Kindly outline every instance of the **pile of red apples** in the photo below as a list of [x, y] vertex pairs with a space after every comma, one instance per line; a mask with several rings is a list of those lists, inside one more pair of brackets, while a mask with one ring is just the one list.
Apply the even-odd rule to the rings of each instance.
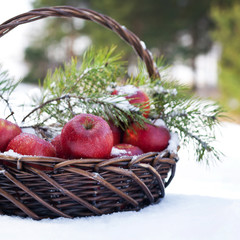
[[[164, 126], [158, 126], [146, 123], [142, 128], [137, 123], [133, 122], [129, 128], [125, 131], [118, 127], [112, 122], [107, 122], [101, 117], [90, 114], [83, 114], [85, 113], [74, 116], [70, 121], [68, 121], [62, 129], [61, 133], [52, 140], [44, 140], [35, 135], [28, 133], [24, 133], [19, 126], [5, 119], [0, 119], [0, 152], [5, 152], [11, 150], [18, 154], [36, 156], [57, 157], [67, 159], [92, 158], [103, 159], [107, 159], [115, 157], [130, 156], [140, 155], [147, 152], [158, 152], [167, 148], [170, 138], [169, 130]], [[148, 96], [141, 90], [137, 88], [133, 93], [126, 95], [126, 99], [128, 99], [129, 103], [135, 105], [137, 103], [143, 104], [144, 112], [143, 116], [148, 117], [150, 109]], [[114, 95], [121, 95], [121, 91], [115, 90], [111, 93]]]

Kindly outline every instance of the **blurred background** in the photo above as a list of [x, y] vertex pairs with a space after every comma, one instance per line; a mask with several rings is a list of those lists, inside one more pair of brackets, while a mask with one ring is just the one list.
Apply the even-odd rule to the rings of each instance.
[[[9, 0], [0, 2], [0, 23], [14, 16], [34, 8], [56, 5], [70, 5], [76, 7], [90, 8], [113, 18], [132, 31], [143, 41], [156, 57], [164, 56], [166, 64], [171, 66], [169, 72], [172, 77], [189, 86], [189, 90], [193, 92], [198, 96], [211, 98], [221, 103], [232, 118], [240, 122], [240, 46], [239, 42], [240, 36], [240, 0], [203, 0], [199, 1], [191, 0], [102, 0], [57, 0], [53, 1], [47, 0]], [[51, 18], [19, 27], [0, 39], [0, 64], [16, 78], [22, 77], [24, 82], [37, 84], [39, 79], [43, 79], [48, 69], [57, 67], [74, 56], [81, 56], [90, 45], [100, 47], [118, 45], [118, 51], [124, 51], [124, 57], [129, 63], [129, 71], [133, 71], [136, 63], [136, 57], [132, 49], [113, 33], [94, 23], [76, 19], [69, 19]]]

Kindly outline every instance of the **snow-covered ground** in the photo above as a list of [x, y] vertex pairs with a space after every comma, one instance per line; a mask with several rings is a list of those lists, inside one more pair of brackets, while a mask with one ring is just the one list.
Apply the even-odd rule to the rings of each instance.
[[[222, 123], [220, 130], [217, 134], [217, 146], [225, 155], [220, 162], [207, 166], [203, 164], [196, 163], [192, 158], [190, 149], [179, 149], [180, 160], [177, 165], [176, 175], [169, 187], [166, 190], [166, 196], [159, 204], [148, 207], [138, 212], [113, 213], [114, 214], [97, 217], [80, 218], [71, 220], [61, 218], [54, 220], [48, 220], [36, 221], [29, 219], [23, 219], [16, 217], [0, 216], [0, 239], [7, 240], [19, 239], [49, 240], [82, 239], [86, 240], [98, 239], [131, 240], [135, 239], [142, 240], [154, 239], [199, 240], [197, 239], [226, 240], [239, 239], [240, 233], [240, 164], [239, 146], [240, 125], [232, 123]], [[34, 94], [33, 86], [20, 85], [14, 96], [14, 102], [27, 101], [26, 94]]]

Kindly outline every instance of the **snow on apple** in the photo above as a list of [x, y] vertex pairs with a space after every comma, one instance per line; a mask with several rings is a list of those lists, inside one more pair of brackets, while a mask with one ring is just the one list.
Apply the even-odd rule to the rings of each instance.
[[141, 90], [138, 88], [132, 85], [127, 85], [123, 86], [119, 86], [110, 94], [115, 95], [126, 95], [125, 98], [128, 99], [129, 103], [134, 105], [139, 104], [140, 104], [143, 111], [143, 116], [147, 118], [150, 112], [149, 98], [146, 93]]
[[118, 144], [113, 147], [111, 153], [111, 157], [115, 157], [128, 156], [134, 156], [143, 154], [143, 152], [139, 147], [131, 145], [132, 144], [127, 144], [121, 143], [123, 144]]
[[133, 111], [138, 112], [139, 110], [139, 108], [134, 106], [131, 104], [129, 102], [125, 97], [120, 96], [116, 96], [114, 97], [105, 97], [99, 98], [100, 101], [113, 104], [120, 109], [121, 109], [125, 111]]
[[139, 90], [140, 89], [132, 85], [123, 85], [125, 86], [120, 86], [116, 87], [115, 91], [117, 91], [112, 94], [115, 95], [128, 95], [126, 96], [130, 97], [134, 95], [137, 94], [137, 93]]
[[3, 154], [6, 156], [10, 156], [15, 158], [19, 158], [25, 156], [23, 155], [15, 152], [11, 149], [9, 150], [4, 152]]
[[124, 149], [120, 149], [114, 146], [113, 147], [111, 151], [111, 157], [117, 157], [128, 154], [128, 152]]
[[170, 132], [171, 139], [170, 137], [169, 142], [167, 149], [170, 153], [174, 153], [177, 154], [178, 147], [180, 146], [180, 140], [178, 134], [175, 132]]

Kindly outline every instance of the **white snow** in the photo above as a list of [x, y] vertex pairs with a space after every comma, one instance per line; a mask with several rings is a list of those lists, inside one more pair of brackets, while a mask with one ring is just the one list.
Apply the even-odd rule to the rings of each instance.
[[155, 86], [153, 89], [154, 91], [158, 93], [162, 93], [164, 90], [165, 89], [161, 86]]
[[173, 95], [177, 95], [177, 90], [176, 89], [172, 89], [171, 94]]
[[213, 163], [209, 166], [195, 162], [191, 146], [187, 148], [181, 147], [179, 151], [179, 161], [177, 164], [176, 174], [171, 184], [166, 189], [166, 196], [160, 203], [148, 207], [138, 212], [132, 212], [116, 213], [98, 217], [91, 217], [72, 219], [67, 219], [61, 218], [53, 220], [48, 219], [39, 221], [35, 221], [30, 219], [23, 219], [18, 217], [0, 216], [0, 238], [4, 240], [10, 240], [14, 239], [23, 240], [52, 240], [56, 239], [61, 240], [77, 239], [92, 240], [92, 239], [105, 240], [111, 239], [118, 240], [130, 240], [134, 239], [143, 240], [157, 239], [176, 240], [211, 240], [238, 240], [240, 233], [240, 186], [239, 188], [240, 176], [239, 172], [240, 166], [239, 143], [240, 129], [240, 125], [231, 123], [223, 123], [220, 128], [221, 132], [217, 132], [217, 140], [216, 145], [225, 155], [219, 162]]
[[139, 155], [136, 155], [132, 156], [132, 161], [133, 161], [137, 159]]
[[118, 95], [126, 95], [130, 97], [136, 94], [139, 90], [140, 89], [132, 85], [123, 85], [125, 86], [120, 86], [116, 87], [117, 92], [118, 90]]
[[0, 170], [0, 174], [3, 174], [7, 171], [3, 169], [4, 170]]
[[145, 42], [141, 41], [140, 42], [140, 43], [143, 49], [146, 50], [147, 48]]
[[112, 93], [114, 91], [117, 86], [116, 82], [112, 82], [108, 87], [107, 85], [106, 91], [110, 93]]
[[0, 154], [4, 154], [6, 156], [10, 156], [16, 158], [18, 158], [24, 156], [15, 152], [11, 149], [7, 151], [6, 151], [3, 153]]
[[161, 119], [157, 119], [153, 121], [153, 123], [155, 126], [162, 127], [166, 127], [166, 126], [165, 122]]
[[106, 91], [110, 93], [114, 91], [114, 88], [110, 87], [112, 86], [107, 86]]
[[177, 153], [177, 150], [180, 145], [180, 140], [178, 134], [175, 132], [170, 132], [170, 135], [171, 137], [169, 141], [169, 146], [168, 144], [167, 150], [171, 153]]
[[119, 156], [123, 154], [127, 154], [128, 152], [127, 151], [123, 149], [119, 149], [115, 147], [113, 147], [111, 151], [111, 156]]
[[134, 106], [131, 104], [129, 102], [125, 97], [120, 96], [116, 95], [114, 95], [112, 96], [99, 98], [99, 100], [100, 100], [107, 103], [111, 103], [115, 105], [117, 107], [123, 110], [128, 111], [139, 111], [139, 108]]
[[[170, 138], [169, 143], [167, 149], [170, 153], [175, 153], [176, 155], [177, 151], [177, 150], [180, 144], [180, 140], [178, 134], [179, 133], [174, 132], [170, 132]], [[153, 124], [158, 127], [163, 127], [167, 128], [167, 127], [165, 123], [162, 119], [158, 118], [160, 119], [153, 120]]]
[[10, 156], [16, 158], [29, 157], [33, 157], [37, 155], [23, 155], [13, 151], [12, 149], [9, 150], [2, 153], [0, 151], [0, 156], [2, 154], [6, 156]]
[[166, 89], [163, 87], [159, 85], [160, 86], [156, 86], [152, 89], [157, 93], [162, 94], [170, 94], [175, 96], [176, 94], [177, 96], [177, 91], [174, 87], [174, 89]]
[[187, 112], [183, 110], [180, 110], [176, 109], [176, 110], [169, 113], [168, 115], [171, 117], [179, 116], [187, 114]]
[[35, 135], [36, 135], [36, 132], [34, 128], [30, 127], [23, 127], [25, 128], [21, 128], [23, 133], [29, 133]]

